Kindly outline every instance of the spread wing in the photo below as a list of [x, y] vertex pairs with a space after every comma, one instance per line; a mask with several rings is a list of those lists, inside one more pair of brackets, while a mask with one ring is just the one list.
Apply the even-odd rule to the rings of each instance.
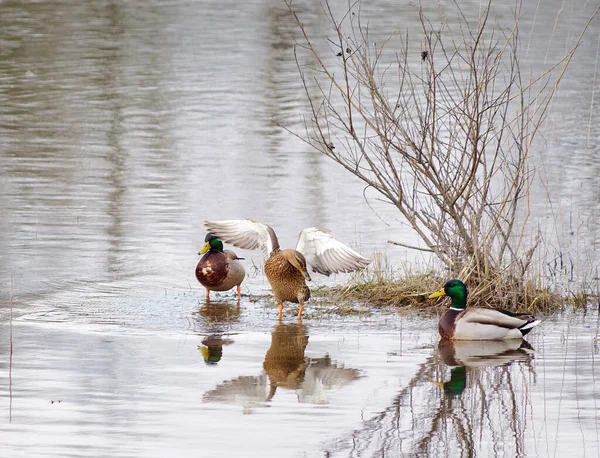
[[302, 230], [299, 235], [296, 250], [302, 253], [314, 271], [328, 276], [332, 273], [351, 272], [366, 267], [371, 261], [358, 253], [329, 234], [329, 230], [311, 227]]
[[237, 220], [205, 221], [205, 225], [208, 231], [223, 241], [243, 249], [261, 249], [267, 257], [278, 245], [277, 239], [273, 231], [269, 226], [250, 219]]

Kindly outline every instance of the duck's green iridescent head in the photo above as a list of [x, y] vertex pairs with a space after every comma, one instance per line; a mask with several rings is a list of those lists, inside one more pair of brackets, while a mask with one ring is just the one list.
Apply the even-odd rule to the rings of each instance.
[[214, 346], [199, 346], [205, 362], [208, 365], [215, 365], [221, 360], [222, 356], [222, 351], [223, 349], [221, 345]]
[[429, 298], [436, 298], [444, 295], [449, 296], [452, 300], [452, 308], [457, 309], [465, 309], [467, 296], [468, 293], [466, 285], [460, 280], [450, 280], [445, 284], [443, 288], [436, 292], [430, 295]]
[[446, 382], [433, 382], [437, 385], [443, 388], [446, 393], [453, 396], [458, 396], [463, 392], [466, 387], [466, 366], [459, 366], [451, 369], [451, 377], [450, 381]]
[[199, 253], [199, 255], [205, 253], [211, 249], [222, 252], [223, 250], [223, 245], [222, 241], [215, 236], [209, 232], [205, 238], [205, 242], [202, 248]]

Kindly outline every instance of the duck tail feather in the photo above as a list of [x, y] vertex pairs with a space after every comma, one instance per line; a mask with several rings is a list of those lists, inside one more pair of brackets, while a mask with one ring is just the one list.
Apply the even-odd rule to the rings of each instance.
[[530, 332], [532, 328], [536, 326], [541, 323], [541, 320], [533, 320], [526, 323], [522, 326], [518, 328], [521, 332], [523, 336]]

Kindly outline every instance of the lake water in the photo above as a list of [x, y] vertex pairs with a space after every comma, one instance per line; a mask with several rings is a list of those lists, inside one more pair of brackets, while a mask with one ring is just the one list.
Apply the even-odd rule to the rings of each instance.
[[[251, 218], [273, 225], [283, 246], [293, 246], [299, 230], [307, 226], [329, 227], [336, 236], [368, 255], [381, 250], [399, 270], [428, 262], [416, 253], [387, 244], [388, 238], [416, 244], [415, 238], [392, 207], [379, 201], [356, 180], [327, 159], [310, 150], [273, 121], [299, 130], [307, 109], [292, 52], [297, 30], [282, 2], [176, 1], [116, 2], [0, 2], [0, 368], [0, 456], [540, 456], [595, 456], [600, 455], [598, 361], [598, 311], [550, 316], [527, 337], [530, 347], [439, 348], [435, 316], [366, 309], [366, 315], [340, 317], [323, 305], [309, 306], [300, 328], [289, 305], [281, 325], [265, 279], [250, 266], [260, 264], [260, 254], [242, 251], [251, 275], [242, 286], [243, 297], [238, 308], [231, 293], [217, 295], [207, 304], [194, 275], [206, 219]], [[597, 63], [600, 21], [594, 20], [558, 92], [542, 134], [544, 148], [537, 158], [541, 179], [534, 189], [534, 215], [552, 247], [562, 254], [566, 272], [597, 283], [600, 172]], [[538, 71], [566, 51], [593, 10], [591, 2], [525, 3], [522, 26], [528, 41], [528, 66]], [[384, 1], [363, 6], [373, 28], [382, 36], [400, 26], [415, 28], [417, 18], [411, 5]], [[298, 4], [304, 22], [323, 37], [331, 33], [317, 1]], [[345, 282], [344, 275], [328, 279], [315, 275], [311, 287]], [[512, 17], [510, 6], [498, 6], [497, 21]], [[464, 3], [466, 15], [477, 14], [479, 2]]]

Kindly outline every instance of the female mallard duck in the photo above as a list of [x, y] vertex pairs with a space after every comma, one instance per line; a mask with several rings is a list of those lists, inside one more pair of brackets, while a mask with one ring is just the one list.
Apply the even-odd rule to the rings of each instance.
[[299, 304], [298, 319], [301, 320], [304, 304], [310, 297], [310, 291], [305, 281], [311, 279], [306, 267], [308, 263], [314, 271], [328, 276], [332, 273], [350, 272], [367, 266], [370, 261], [329, 235], [327, 229], [307, 228], [300, 231], [296, 249], [281, 249], [276, 235], [270, 226], [248, 219], [243, 220], [204, 221], [208, 230], [226, 242], [243, 249], [262, 249], [267, 257], [264, 266], [265, 274], [270, 284], [279, 307], [279, 318], [282, 318], [283, 302], [287, 301]]
[[237, 285], [237, 295], [239, 300], [241, 296], [241, 290], [240, 286], [245, 277], [245, 270], [243, 266], [239, 261], [240, 260], [234, 252], [229, 250], [223, 250], [223, 243], [220, 239], [209, 232], [205, 238], [205, 242], [198, 255], [204, 254], [197, 265], [195, 272], [196, 277], [201, 284], [206, 288], [206, 299], [208, 300], [210, 295], [210, 291], [226, 291]]
[[439, 333], [443, 339], [466, 340], [493, 340], [520, 339], [541, 322], [531, 315], [527, 314], [514, 313], [504, 310], [473, 307], [466, 310], [467, 289], [463, 282], [456, 280], [450, 280], [438, 291], [430, 295], [429, 298], [434, 298], [446, 295], [450, 297], [452, 301], [451, 306], [439, 320]]

